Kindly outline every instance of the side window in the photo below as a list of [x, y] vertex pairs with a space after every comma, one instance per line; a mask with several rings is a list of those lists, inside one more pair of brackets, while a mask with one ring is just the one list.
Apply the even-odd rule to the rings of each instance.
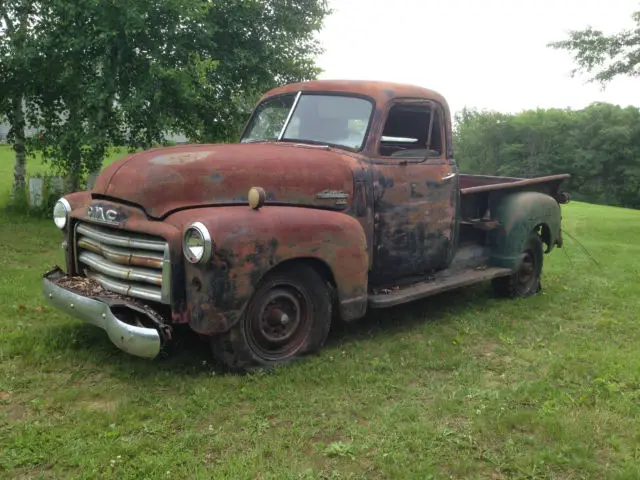
[[416, 102], [414, 103], [400, 103], [393, 105], [389, 112], [384, 128], [380, 144], [380, 155], [385, 157], [404, 158], [417, 158], [438, 157], [443, 154], [443, 126], [441, 110], [431, 103]]

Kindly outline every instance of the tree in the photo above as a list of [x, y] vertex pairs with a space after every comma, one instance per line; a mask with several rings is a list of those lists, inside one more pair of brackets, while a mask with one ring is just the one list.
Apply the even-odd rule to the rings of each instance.
[[514, 115], [464, 110], [456, 117], [455, 139], [456, 157], [462, 169], [470, 173], [524, 177], [530, 177], [560, 173], [570, 173], [571, 177], [568, 187], [576, 199], [597, 203], [640, 208], [640, 109], [635, 107], [624, 108], [606, 103], [595, 103], [582, 110], [541, 109], [525, 111]]
[[[284, 82], [311, 79], [318, 74], [313, 60], [320, 50], [314, 35], [329, 12], [325, 0], [220, 0], [216, 1], [188, 0], [48, 0], [38, 6], [38, 35], [29, 35], [35, 65], [47, 74], [34, 79], [35, 87], [29, 91], [28, 120], [42, 133], [31, 142], [54, 167], [68, 174], [67, 190], [76, 190], [82, 173], [99, 169], [109, 146], [126, 145], [132, 148], [146, 148], [163, 141], [167, 131], [182, 131], [195, 141], [215, 141], [235, 139], [256, 98], [266, 90]], [[24, 70], [17, 78], [16, 85], [27, 78]]]
[[12, 144], [15, 152], [15, 158], [13, 188], [12, 195], [25, 188], [26, 166], [25, 114], [24, 107], [28, 93], [33, 86], [32, 80], [34, 71], [30, 62], [31, 58], [30, 38], [36, 35], [34, 24], [35, 2], [15, 0], [0, 2], [0, 115], [8, 119], [10, 126], [8, 138]]
[[506, 150], [514, 147], [508, 142], [509, 116], [498, 112], [478, 111], [465, 108], [455, 116], [456, 127], [454, 132], [456, 152], [460, 161], [461, 167], [468, 171], [490, 175], [501, 175], [505, 165], [509, 165], [505, 160]]
[[44, 32], [37, 45], [41, 62], [47, 71], [47, 81], [41, 84], [30, 113], [30, 121], [40, 128], [43, 140], [37, 139], [33, 146], [42, 152], [45, 159], [67, 174], [67, 190], [77, 190], [82, 172], [99, 170], [108, 146], [127, 145], [133, 148], [149, 148], [153, 143], [162, 141], [166, 130], [171, 128], [178, 118], [188, 116], [185, 106], [192, 103], [197, 91], [206, 88], [202, 72], [215, 67], [215, 62], [200, 59], [205, 32], [201, 28], [206, 12], [206, 4], [198, 0], [152, 2], [135, 0], [125, 2], [94, 0], [51, 0], [39, 11], [40, 29]]
[[207, 89], [200, 95], [198, 132], [191, 132], [198, 140], [207, 141], [234, 140], [238, 137], [240, 128], [258, 99], [266, 90], [287, 83], [314, 79], [320, 72], [315, 63], [316, 56], [322, 52], [315, 35], [320, 28], [325, 17], [331, 12], [325, 0], [248, 0], [220, 0], [213, 3], [207, 15], [207, 24], [215, 50], [214, 58], [220, 62], [217, 69], [208, 72], [208, 82], [216, 88]]
[[572, 76], [581, 71], [591, 74], [594, 72], [589, 81], [596, 81], [604, 85], [619, 75], [636, 77], [640, 75], [640, 11], [632, 13], [632, 18], [636, 25], [633, 29], [625, 30], [609, 36], [600, 31], [589, 27], [584, 30], [570, 32], [568, 39], [549, 43], [551, 48], [567, 50], [572, 52], [574, 61], [578, 66], [572, 72]]

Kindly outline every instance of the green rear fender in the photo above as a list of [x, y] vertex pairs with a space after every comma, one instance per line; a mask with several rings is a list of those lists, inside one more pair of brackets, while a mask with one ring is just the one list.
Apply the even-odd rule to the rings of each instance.
[[537, 192], [517, 192], [490, 199], [491, 219], [499, 221], [499, 227], [490, 232], [489, 237], [491, 248], [491, 265], [496, 266], [516, 269], [519, 264], [519, 258], [522, 247], [530, 232], [539, 228], [543, 239], [547, 246], [545, 253], [549, 253], [555, 245], [561, 233], [561, 215], [560, 206], [557, 201], [548, 195]]

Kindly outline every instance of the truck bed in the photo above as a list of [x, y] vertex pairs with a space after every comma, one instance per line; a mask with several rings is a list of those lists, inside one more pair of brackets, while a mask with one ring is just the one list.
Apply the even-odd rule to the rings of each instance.
[[536, 191], [549, 195], [561, 203], [566, 201], [559, 190], [562, 183], [571, 177], [567, 174], [562, 174], [530, 178], [524, 178], [461, 174], [459, 178], [460, 186], [461, 218], [462, 222], [478, 220], [486, 215], [490, 195], [508, 194], [514, 191]]
[[508, 177], [462, 174], [460, 176], [460, 191], [462, 195], [501, 190], [515, 190], [520, 189], [525, 190], [542, 191], [553, 196], [557, 193], [558, 188], [562, 182], [571, 176], [567, 174], [561, 174], [548, 176], [529, 178]]

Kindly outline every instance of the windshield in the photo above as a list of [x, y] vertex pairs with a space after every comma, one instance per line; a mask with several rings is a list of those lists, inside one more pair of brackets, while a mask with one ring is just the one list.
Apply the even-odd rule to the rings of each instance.
[[365, 138], [373, 105], [369, 100], [343, 95], [300, 94], [296, 103], [297, 94], [289, 94], [268, 99], [259, 105], [253, 115], [241, 142], [269, 141], [296, 141], [318, 143], [358, 150], [362, 148]]

